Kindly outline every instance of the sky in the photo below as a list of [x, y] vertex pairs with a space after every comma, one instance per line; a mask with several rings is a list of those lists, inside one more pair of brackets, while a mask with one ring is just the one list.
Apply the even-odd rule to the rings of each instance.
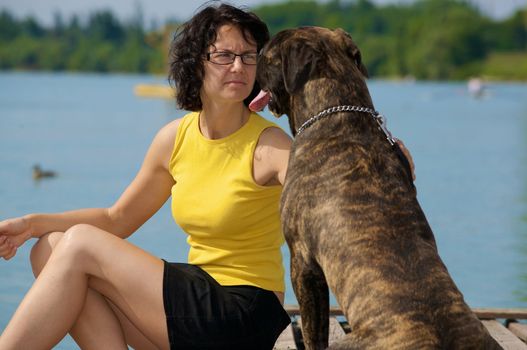
[[[36, 18], [44, 25], [49, 25], [53, 23], [54, 13], [60, 13], [66, 21], [75, 13], [83, 19], [96, 10], [109, 9], [121, 19], [125, 20], [133, 18], [140, 8], [147, 26], [157, 23], [162, 24], [168, 19], [186, 20], [206, 1], [200, 0], [0, 0], [0, 9], [6, 9], [18, 18], [22, 18], [31, 15]], [[506, 18], [518, 8], [527, 6], [527, 0], [468, 0], [478, 5], [486, 14], [498, 19]], [[258, 5], [282, 2], [287, 0], [230, 0], [230, 3], [241, 6], [253, 7]], [[379, 4], [408, 2], [413, 0], [371, 0], [375, 3]], [[318, 0], [322, 2], [327, 0]]]

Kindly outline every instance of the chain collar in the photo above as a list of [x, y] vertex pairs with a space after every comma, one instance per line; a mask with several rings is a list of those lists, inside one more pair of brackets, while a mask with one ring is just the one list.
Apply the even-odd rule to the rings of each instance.
[[296, 136], [300, 135], [303, 131], [312, 125], [320, 119], [327, 116], [331, 114], [342, 112], [361, 112], [370, 114], [377, 123], [379, 125], [379, 129], [384, 133], [388, 141], [392, 145], [394, 145], [395, 141], [390, 132], [386, 126], [386, 118], [378, 112], [372, 109], [368, 108], [349, 105], [343, 105], [339, 106], [334, 106], [322, 111], [316, 115], [310, 118], [300, 126], [296, 133]]

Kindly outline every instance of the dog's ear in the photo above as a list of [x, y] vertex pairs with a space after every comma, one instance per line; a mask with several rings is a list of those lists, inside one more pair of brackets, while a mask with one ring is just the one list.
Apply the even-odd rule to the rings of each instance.
[[297, 92], [309, 79], [315, 71], [320, 55], [318, 55], [315, 48], [307, 42], [298, 38], [291, 39], [282, 44], [281, 49], [282, 73], [286, 90], [290, 95]]
[[351, 58], [359, 70], [364, 76], [364, 77], [368, 77], [368, 73], [366, 67], [362, 62], [362, 58], [361, 53], [358, 47], [354, 42], [349, 34], [340, 28], [339, 28], [335, 30], [339, 35], [343, 43], [346, 48], [347, 55]]
[[366, 67], [362, 62], [361, 52], [360, 51], [356, 45], [354, 45], [354, 46], [351, 50], [352, 55], [355, 61], [355, 63], [360, 72], [367, 78], [369, 75]]

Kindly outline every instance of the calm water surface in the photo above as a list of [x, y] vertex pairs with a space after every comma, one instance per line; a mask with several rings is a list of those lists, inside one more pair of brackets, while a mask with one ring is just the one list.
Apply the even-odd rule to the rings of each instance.
[[[371, 80], [369, 85], [377, 109], [387, 116], [389, 127], [395, 136], [403, 140], [412, 153], [416, 166], [418, 197], [436, 237], [440, 254], [457, 284], [472, 307], [527, 307], [527, 84], [492, 83], [482, 99], [474, 99], [467, 95], [464, 83], [401, 83]], [[134, 97], [133, 88], [138, 83], [164, 82], [162, 78], [148, 76], [12, 73], [0, 73], [0, 220], [33, 212], [52, 212], [85, 207], [110, 206], [133, 178], [154, 135], [160, 127], [185, 113], [176, 109], [171, 101]], [[169, 205], [165, 206], [129, 240], [156, 255], [172, 261], [185, 261], [187, 252], [185, 236], [171, 219]], [[8, 262], [0, 260], [0, 331], [4, 328], [33, 279], [28, 261], [30, 243], [20, 249], [16, 257]], [[59, 178], [35, 183], [31, 177], [31, 166], [36, 163], [59, 172]], [[66, 338], [56, 349], [75, 349], [71, 339]], [[286, 304], [296, 304], [289, 281], [286, 296]], [[283, 249], [287, 271], [289, 255], [285, 245]], [[286, 119], [282, 118], [277, 122], [287, 130]], [[266, 110], [264, 116], [274, 119]]]

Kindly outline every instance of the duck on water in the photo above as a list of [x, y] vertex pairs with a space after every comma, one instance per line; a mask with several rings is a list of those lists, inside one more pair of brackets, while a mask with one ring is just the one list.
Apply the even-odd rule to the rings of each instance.
[[34, 164], [33, 169], [32, 176], [34, 180], [39, 180], [45, 178], [53, 178], [57, 176], [57, 173], [53, 171], [47, 170], [43, 170], [40, 166], [39, 164]]

